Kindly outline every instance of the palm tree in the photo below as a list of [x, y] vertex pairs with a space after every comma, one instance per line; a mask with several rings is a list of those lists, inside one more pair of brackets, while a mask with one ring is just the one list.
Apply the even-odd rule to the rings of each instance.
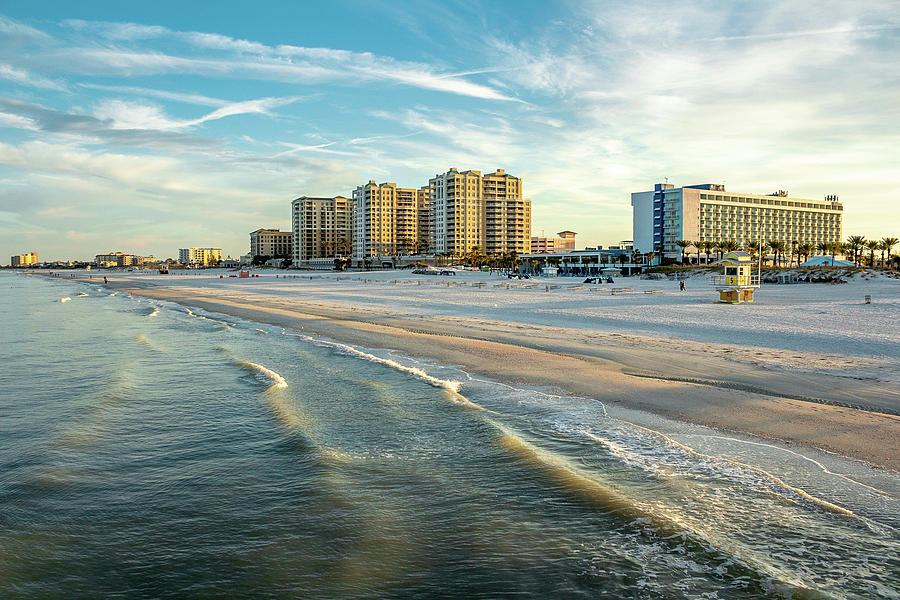
[[756, 258], [761, 249], [761, 244], [757, 241], [750, 241], [747, 245], [748, 250], [750, 253], [752, 258]]
[[709, 256], [715, 245], [712, 241], [705, 241], [701, 242], [704, 252], [706, 256], [706, 264], [709, 265]]
[[341, 253], [343, 257], [349, 256], [352, 246], [351, 241], [347, 238], [343, 238], [339, 243]]
[[838, 241], [834, 242], [826, 243], [827, 249], [831, 254], [831, 266], [834, 266], [835, 255], [843, 251], [843, 244]]
[[724, 252], [732, 252], [737, 250], [740, 248], [740, 244], [734, 240], [728, 240], [722, 243], [722, 248]]
[[874, 258], [876, 250], [880, 250], [881, 246], [880, 241], [871, 240], [867, 240], [863, 246], [870, 251], [870, 255], [869, 266], [874, 268], [875, 264], [875, 260]]
[[882, 261], [882, 265], [885, 266], [886, 265], [884, 252], [887, 251], [887, 259], [888, 263], [890, 262], [891, 254], [892, 247], [900, 242], [899, 238], [891, 237], [885, 237], [881, 239]]
[[674, 244], [681, 249], [681, 264], [683, 267], [685, 260], [685, 251], [687, 247], [692, 246], [693, 242], [689, 240], [676, 240]]
[[821, 255], [825, 255], [829, 254], [831, 249], [829, 243], [824, 241], [818, 243], [815, 248], [817, 252]]
[[810, 255], [814, 249], [812, 244], [804, 242], [797, 247], [798, 259], [798, 267], [800, 263], [799, 257], [804, 255], [805, 260], [809, 260]]
[[776, 240], [772, 240], [768, 242], [768, 247], [772, 249], [774, 253], [773, 262], [773, 266], [777, 267], [779, 264], [779, 254], [783, 252], [786, 248], [785, 242]]
[[723, 241], [720, 240], [713, 243], [713, 248], [717, 254], [717, 260], [721, 260], [723, 251], [724, 251]]
[[651, 251], [644, 254], [646, 260], [648, 265], [652, 265], [652, 262], [655, 256], [655, 252]]
[[856, 266], [859, 266], [858, 261], [858, 254], [860, 249], [866, 242], [864, 236], [849, 236], [846, 243], [847, 247], [852, 254], [852, 259]]

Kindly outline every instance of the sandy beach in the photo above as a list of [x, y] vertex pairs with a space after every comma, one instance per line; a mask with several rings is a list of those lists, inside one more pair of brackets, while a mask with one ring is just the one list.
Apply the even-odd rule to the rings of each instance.
[[[876, 467], [900, 470], [900, 395], [896, 390], [892, 332], [880, 342], [887, 347], [869, 357], [859, 352], [836, 353], [843, 343], [816, 342], [827, 353], [793, 348], [790, 334], [780, 342], [776, 331], [767, 332], [772, 342], [767, 347], [741, 343], [739, 334], [729, 343], [677, 336], [627, 332], [627, 327], [586, 327], [573, 317], [571, 326], [533, 322], [519, 314], [508, 319], [486, 318], [464, 300], [488, 283], [497, 288], [487, 302], [518, 292], [483, 274], [465, 274], [449, 290], [464, 297], [448, 298], [446, 282], [418, 281], [407, 273], [380, 273], [341, 278], [335, 274], [304, 276], [267, 274], [258, 279], [239, 281], [207, 274], [190, 277], [109, 275], [109, 287], [133, 294], [173, 302], [373, 348], [387, 348], [442, 364], [458, 365], [469, 372], [514, 385], [540, 386], [682, 421], [828, 451], [866, 462]], [[684, 301], [685, 297], [666, 293], [669, 282], [629, 280], [632, 305], [652, 296], [657, 307]], [[452, 310], [398, 310], [431, 292], [458, 305]], [[702, 301], [710, 318], [732, 317], [746, 307], [717, 307]], [[797, 293], [829, 295], [836, 287], [811, 285], [794, 287]], [[404, 283], [407, 297], [391, 304], [382, 300]], [[881, 297], [894, 295], [896, 281], [876, 282]], [[574, 289], [562, 291], [571, 297], [584, 292], [570, 280], [561, 280]], [[546, 297], [533, 295], [526, 303], [539, 307]], [[891, 314], [897, 310], [896, 295], [884, 311]], [[553, 302], [565, 310], [565, 296], [557, 295]], [[457, 293], [464, 283], [479, 287]], [[641, 294], [642, 288], [658, 290], [652, 294]], [[600, 305], [598, 292], [589, 302]], [[841, 332], [829, 332], [830, 337], [841, 338]]]

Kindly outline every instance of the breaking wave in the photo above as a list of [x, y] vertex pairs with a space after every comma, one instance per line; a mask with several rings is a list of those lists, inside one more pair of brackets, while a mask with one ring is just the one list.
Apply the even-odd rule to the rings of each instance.
[[270, 382], [270, 389], [283, 389], [288, 387], [287, 381], [278, 373], [262, 365], [247, 361], [235, 361], [234, 365], [242, 367], [255, 372], [263, 377]]
[[71, 298], [69, 297], [64, 297], [57, 300], [61, 303], [65, 303], [71, 301]]
[[486, 410], [485, 408], [471, 401], [459, 392], [462, 382], [453, 380], [440, 379], [429, 374], [421, 368], [408, 366], [393, 360], [380, 357], [343, 343], [325, 340], [301, 334], [289, 334], [282, 330], [283, 335], [289, 335], [303, 339], [321, 347], [326, 347], [334, 349], [344, 354], [389, 367], [396, 370], [412, 375], [434, 387], [448, 390], [451, 394], [451, 401], [478, 410]]

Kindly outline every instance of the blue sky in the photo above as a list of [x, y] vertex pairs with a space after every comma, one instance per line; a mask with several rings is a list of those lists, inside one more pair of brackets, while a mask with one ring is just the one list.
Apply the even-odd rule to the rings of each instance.
[[525, 194], [533, 200], [533, 231], [577, 230], [579, 246], [614, 243], [631, 237], [630, 195], [666, 178], [676, 185], [725, 182], [727, 189], [759, 194], [787, 188], [794, 196], [816, 199], [837, 193], [845, 204], [844, 235], [898, 236], [900, 209], [895, 190], [900, 173], [900, 4], [896, 2], [502, 2], [409, 2], [332, 0], [328, 2], [0, 2], [0, 257], [37, 249], [42, 259], [87, 258], [110, 249], [171, 258], [183, 246], [220, 246], [233, 257], [248, 251], [248, 231], [264, 226], [290, 227], [290, 200], [301, 195], [346, 195], [370, 178], [416, 188], [450, 167], [491, 171], [500, 167], [524, 179]]

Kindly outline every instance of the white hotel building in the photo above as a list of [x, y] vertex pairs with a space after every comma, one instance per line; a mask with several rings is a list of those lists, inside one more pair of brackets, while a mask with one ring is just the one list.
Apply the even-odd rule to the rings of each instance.
[[653, 191], [632, 193], [634, 247], [641, 252], [658, 252], [661, 247], [666, 255], [680, 256], [682, 250], [674, 244], [676, 240], [707, 241], [716, 242], [734, 240], [744, 248], [753, 240], [765, 244], [771, 241], [777, 241], [817, 244], [824, 242], [839, 242], [842, 238], [842, 206], [836, 196], [828, 196], [822, 201], [792, 198], [782, 191], [769, 195], [726, 192], [724, 185], [712, 184], [693, 185], [676, 188], [671, 183], [655, 184]]

